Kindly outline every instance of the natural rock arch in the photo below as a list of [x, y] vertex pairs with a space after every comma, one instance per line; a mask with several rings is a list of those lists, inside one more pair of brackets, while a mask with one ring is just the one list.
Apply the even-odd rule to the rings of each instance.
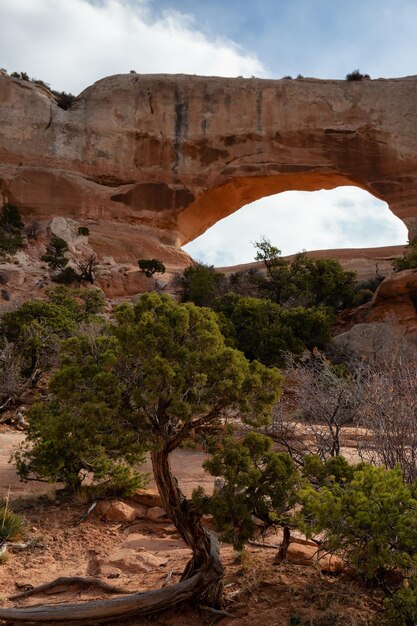
[[326, 81], [313, 79], [277, 80], [210, 78], [193, 76], [145, 75], [130, 74], [107, 77], [83, 91], [68, 112], [58, 108], [46, 88], [0, 75], [0, 122], [2, 129], [0, 144], [0, 190], [4, 199], [41, 218], [56, 214], [77, 218], [88, 224], [95, 249], [121, 260], [136, 259], [146, 251], [177, 264], [185, 262], [179, 247], [194, 238], [218, 220], [257, 198], [292, 189], [303, 190], [328, 189], [345, 184], [358, 186], [387, 202], [391, 210], [407, 225], [411, 238], [417, 234], [417, 77], [390, 80]]

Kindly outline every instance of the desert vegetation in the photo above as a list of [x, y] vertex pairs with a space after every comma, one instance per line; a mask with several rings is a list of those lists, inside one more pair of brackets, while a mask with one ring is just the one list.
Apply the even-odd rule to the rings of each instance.
[[65, 110], [69, 109], [75, 100], [76, 96], [73, 95], [73, 94], [62, 91], [58, 91], [51, 88], [49, 84], [40, 79], [32, 78], [25, 72], [17, 72], [15, 71], [11, 73], [11, 77], [30, 82], [32, 82], [46, 88], [55, 96], [57, 103], [59, 107]]
[[24, 225], [17, 207], [11, 204], [5, 204], [0, 211], [0, 259], [8, 254], [13, 255], [23, 244], [23, 233]]
[[[88, 502], [129, 495], [147, 482], [139, 467], [148, 453], [163, 508], [192, 554], [178, 582], [151, 592], [133, 593], [119, 598], [116, 610], [111, 600], [77, 606], [77, 619], [88, 623], [151, 613], [189, 600], [224, 615], [224, 565], [220, 557], [219, 539], [232, 545], [244, 569], [246, 546], [276, 528], [282, 529], [282, 543], [276, 547], [275, 564], [283, 566], [295, 532], [304, 534], [316, 547], [319, 560], [326, 553], [336, 554], [345, 574], [364, 588], [378, 589], [386, 600], [379, 612], [386, 624], [412, 624], [417, 611], [416, 461], [415, 450], [415, 363], [404, 354], [392, 354], [390, 362], [364, 361], [331, 345], [332, 324], [339, 311], [355, 301], [355, 277], [332, 261], [313, 261], [304, 254], [297, 255], [292, 264], [281, 258], [279, 250], [265, 239], [257, 244], [256, 259], [264, 264], [264, 272], [251, 271], [227, 277], [202, 264], [187, 269], [182, 279], [183, 303], [155, 293], [142, 294], [135, 305], [124, 303], [115, 309], [110, 319], [103, 316], [103, 293], [96, 288], [62, 286], [47, 290], [45, 300], [30, 300], [0, 318], [0, 424], [29, 399], [24, 441], [13, 455], [16, 470], [23, 480], [61, 482], [69, 493], [86, 493]], [[197, 487], [191, 498], [184, 496], [170, 464], [173, 453], [191, 442], [207, 455], [204, 467], [219, 483], [213, 494]], [[21, 522], [6, 503], [0, 506], [0, 548], [24, 532]], [[66, 270], [66, 243], [56, 238], [49, 241], [44, 258], [54, 272]], [[68, 620], [72, 609], [64, 604], [37, 608], [36, 615], [44, 623]], [[33, 620], [33, 609], [0, 609], [0, 618], [6, 621]], [[5, 233], [24, 226], [8, 211]], [[355, 455], [345, 459], [346, 439], [354, 440]], [[159, 271], [154, 259], [142, 269]]]

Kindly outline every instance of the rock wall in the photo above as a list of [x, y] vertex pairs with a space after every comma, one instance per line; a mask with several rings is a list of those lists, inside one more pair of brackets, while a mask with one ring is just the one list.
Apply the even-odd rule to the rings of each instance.
[[180, 266], [189, 261], [179, 247], [204, 232], [210, 225], [255, 199], [290, 189], [304, 190], [329, 189], [341, 185], [355, 185], [386, 201], [395, 215], [403, 220], [413, 238], [417, 233], [417, 77], [390, 80], [326, 81], [313, 79], [281, 80], [128, 74], [104, 78], [82, 92], [68, 111], [60, 109], [46, 88], [0, 74], [0, 192], [3, 201], [15, 203], [26, 213], [43, 220], [55, 215], [76, 219], [89, 227], [91, 244], [99, 254], [111, 255], [118, 261], [128, 261], [151, 255]]

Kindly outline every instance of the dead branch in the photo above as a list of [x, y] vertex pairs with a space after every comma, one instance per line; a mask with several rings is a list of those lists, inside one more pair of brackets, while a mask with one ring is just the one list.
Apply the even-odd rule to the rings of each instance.
[[84, 514], [78, 519], [73, 522], [73, 525], [76, 526], [82, 523], [90, 514], [95, 508], [97, 504], [97, 501], [94, 501], [88, 508]]
[[174, 571], [172, 568], [169, 573], [167, 575], [162, 585], [162, 589], [163, 588], [167, 587], [169, 583], [172, 578]]
[[200, 610], [208, 611], [215, 614], [220, 616], [232, 618], [234, 619], [236, 616], [227, 611], [219, 609], [215, 609], [215, 608], [204, 605], [199, 605]]
[[9, 597], [10, 600], [17, 600], [24, 599], [37, 594], [48, 592], [63, 586], [67, 587], [72, 586], [80, 586], [86, 588], [96, 588], [111, 594], [128, 594], [133, 593], [122, 588], [110, 585], [96, 578], [92, 578], [77, 576], [73, 576], [67, 577], [63, 576], [18, 594]]
[[39, 546], [39, 540], [35, 538], [28, 541], [24, 543], [8, 542], [7, 543], [7, 548], [8, 548], [14, 551], [22, 551], [26, 549], [36, 547], [34, 546]]
[[248, 540], [249, 545], [256, 547], [270, 549], [278, 550], [280, 547], [280, 545], [274, 544], [268, 544], [257, 542], [252, 540]]

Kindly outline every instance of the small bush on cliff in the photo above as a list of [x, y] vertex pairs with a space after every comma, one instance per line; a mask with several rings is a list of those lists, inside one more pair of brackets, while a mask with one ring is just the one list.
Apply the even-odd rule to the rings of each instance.
[[359, 69], [356, 69], [346, 75], [346, 80], [349, 81], [360, 81], [364, 79], [370, 79], [370, 75], [368, 74], [362, 74]]
[[80, 226], [78, 229], [78, 235], [83, 236], [88, 236], [89, 234], [89, 228], [85, 226]]
[[41, 258], [41, 260], [47, 263], [52, 271], [61, 270], [68, 264], [68, 260], [65, 256], [65, 254], [68, 250], [68, 245], [66, 241], [61, 238], [57, 237], [53, 237], [46, 247], [46, 252]]
[[414, 238], [406, 247], [402, 256], [398, 258], [394, 259], [392, 264], [395, 272], [401, 271], [409, 269], [413, 269], [417, 268], [417, 238]]
[[18, 209], [16, 206], [9, 204], [5, 204], [2, 208], [0, 214], [0, 255], [5, 254], [14, 254], [23, 244], [22, 233], [24, 226]]
[[140, 259], [138, 262], [139, 267], [145, 274], [148, 278], [152, 277], [155, 273], [159, 273], [164, 274], [165, 272], [165, 265], [160, 260], [156, 259]]
[[54, 95], [57, 101], [57, 105], [61, 108], [65, 110], [69, 109], [76, 98], [73, 94], [69, 93], [63, 91], [61, 92], [51, 89], [50, 85], [44, 81], [40, 79], [32, 78], [25, 72], [12, 72], [10, 77], [21, 79], [19, 80], [29, 81], [46, 88]]

